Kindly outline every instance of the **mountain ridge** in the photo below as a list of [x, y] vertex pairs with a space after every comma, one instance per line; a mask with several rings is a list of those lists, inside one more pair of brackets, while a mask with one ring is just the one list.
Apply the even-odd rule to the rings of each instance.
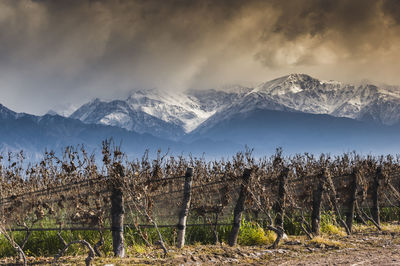
[[101, 159], [101, 142], [107, 139], [112, 139], [116, 145], [121, 145], [125, 153], [131, 158], [137, 158], [142, 156], [147, 149], [153, 155], [159, 150], [163, 152], [169, 152], [176, 155], [189, 154], [200, 156], [207, 150], [207, 155], [212, 156], [229, 155], [233, 150], [241, 150], [241, 145], [228, 141], [216, 141], [205, 138], [191, 142], [174, 141], [169, 139], [156, 137], [148, 133], [139, 133], [114, 126], [98, 124], [88, 124], [76, 119], [55, 115], [47, 114], [42, 116], [38, 116], [22, 113], [18, 113], [11, 110], [0, 104], [0, 156], [10, 152], [15, 153], [22, 150], [28, 162], [36, 162], [42, 160], [45, 151], [54, 150], [59, 156], [65, 147], [70, 146], [84, 145], [88, 153], [94, 153], [97, 159]]
[[307, 152], [315, 153], [328, 152], [336, 154], [356, 150], [360, 152], [378, 154], [384, 152], [396, 153], [400, 148], [400, 126], [384, 126], [378, 127], [374, 124], [347, 118], [334, 117], [326, 114], [311, 114], [290, 110], [280, 110], [250, 109], [226, 118], [219, 122], [191, 132], [185, 135], [178, 141], [156, 137], [148, 133], [141, 134], [118, 127], [93, 123], [87, 124], [79, 120], [55, 115], [36, 116], [22, 113], [17, 113], [0, 105], [0, 154], [22, 150], [29, 154], [30, 161], [40, 160], [46, 149], [60, 151], [67, 146], [85, 145], [89, 151], [96, 151], [97, 158], [101, 158], [101, 144], [103, 140], [113, 138], [116, 144], [122, 144], [122, 148], [131, 158], [141, 156], [146, 149], [154, 152], [160, 149], [175, 155], [191, 154], [195, 156], [206, 156], [206, 158], [218, 158], [232, 155], [248, 146], [255, 149], [255, 155], [262, 156], [270, 154], [279, 146], [291, 154]]
[[[155, 89], [134, 91], [127, 99], [104, 102], [104, 105], [115, 105], [115, 101], [125, 105], [124, 111], [115, 110], [113, 114], [110, 107], [105, 107], [96, 114], [88, 114], [95, 111], [92, 105], [96, 105], [96, 101], [92, 101], [82, 106], [70, 116], [86, 123], [95, 123], [113, 125], [140, 132], [146, 132], [159, 137], [167, 137], [176, 140], [186, 135], [221, 121], [237, 114], [257, 109], [288, 111], [315, 114], [326, 114], [337, 117], [345, 117], [385, 125], [393, 125], [400, 122], [400, 87], [381, 85], [377, 86], [364, 81], [357, 84], [352, 84], [335, 81], [327, 81], [319, 80], [305, 74], [291, 74], [258, 84], [254, 88], [237, 85], [220, 89], [198, 90], [189, 90], [183, 93], [172, 93]], [[121, 119], [122, 114], [129, 121], [129, 125]], [[140, 120], [138, 116], [145, 116], [148, 118]], [[111, 110], [101, 115], [107, 108]], [[98, 119], [87, 119], [94, 116]], [[151, 128], [147, 123], [152, 123]], [[170, 130], [175, 130], [172, 134]]]

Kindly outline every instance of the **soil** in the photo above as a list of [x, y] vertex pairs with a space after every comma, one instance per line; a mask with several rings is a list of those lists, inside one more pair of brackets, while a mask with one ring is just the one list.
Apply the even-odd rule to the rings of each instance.
[[[332, 236], [324, 235], [311, 241], [302, 236], [298, 237], [290, 237], [281, 243], [277, 249], [271, 249], [267, 246], [239, 247], [230, 247], [225, 244], [219, 245], [197, 245], [187, 246], [181, 250], [171, 247], [165, 259], [161, 250], [154, 248], [148, 248], [138, 252], [128, 250], [127, 258], [119, 259], [109, 257], [95, 258], [93, 265], [222, 265], [341, 265], [400, 265], [400, 226], [392, 227], [382, 233], [370, 228], [355, 233], [351, 236]], [[63, 257], [57, 263], [61, 265], [84, 265], [85, 256], [77, 256], [73, 257]], [[52, 263], [52, 258], [29, 258], [29, 263], [45, 265]], [[4, 258], [0, 260], [0, 265], [15, 263], [15, 258]]]

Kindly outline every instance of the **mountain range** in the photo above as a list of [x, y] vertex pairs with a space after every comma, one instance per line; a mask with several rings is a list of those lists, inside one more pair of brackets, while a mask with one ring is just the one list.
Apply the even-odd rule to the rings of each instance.
[[258, 109], [291, 112], [300, 112], [312, 114], [326, 114], [337, 117], [346, 117], [361, 121], [372, 122], [384, 125], [391, 125], [398, 124], [400, 120], [400, 87], [382, 85], [378, 86], [366, 83], [349, 84], [333, 81], [322, 81], [303, 74], [292, 74], [274, 80], [262, 83], [253, 88], [238, 86], [227, 87], [222, 90], [216, 90], [190, 91], [172, 94], [161, 90], [142, 90], [133, 92], [126, 100], [103, 101], [96, 99], [84, 105], [74, 112], [70, 117], [81, 120], [86, 123], [94, 123], [117, 126], [139, 132], [146, 132], [162, 137], [177, 138], [194, 131], [203, 131], [212, 125], [238, 114]]
[[237, 85], [207, 90], [190, 90], [176, 93], [155, 89], [133, 91], [128, 98], [108, 101], [95, 99], [81, 106], [67, 117], [56, 115], [53, 110], [43, 117], [16, 113], [1, 105], [0, 112], [1, 126], [0, 133], [0, 149], [26, 149], [35, 153], [46, 147], [53, 149], [72, 144], [84, 143], [91, 147], [100, 146], [102, 138], [112, 137], [123, 142], [123, 148], [133, 151], [133, 155], [140, 154], [145, 149], [169, 148], [176, 153], [188, 153], [226, 156], [235, 152], [247, 145], [260, 154], [269, 154], [278, 146], [291, 153], [302, 152], [324, 152], [339, 153], [354, 150], [366, 153], [395, 153], [399, 150], [400, 108], [400, 87], [369, 83], [365, 81], [351, 84], [334, 81], [322, 81], [304, 74], [292, 74], [250, 87]]

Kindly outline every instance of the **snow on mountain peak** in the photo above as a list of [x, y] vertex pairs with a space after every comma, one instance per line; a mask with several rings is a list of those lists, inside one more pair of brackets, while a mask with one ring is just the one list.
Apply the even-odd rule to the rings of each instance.
[[162, 90], [152, 89], [150, 90], [143, 90], [132, 93], [126, 101], [133, 110], [139, 110], [165, 121], [182, 127], [187, 132], [191, 131], [216, 112], [210, 112], [203, 110], [198, 102], [187, 94], [181, 93], [172, 93]]
[[262, 92], [267, 93], [273, 95], [285, 95], [290, 93], [295, 94], [301, 92], [311, 86], [307, 85], [311, 83], [317, 84], [319, 81], [307, 75], [303, 74], [291, 74], [286, 76], [285, 76], [269, 81], [262, 83], [255, 88], [252, 92]]
[[106, 102], [96, 99], [78, 109], [71, 117], [76, 118], [89, 123], [94, 121], [103, 124], [120, 126], [129, 129], [154, 134], [153, 130], [160, 127], [159, 134], [164, 134], [169, 130], [179, 130], [174, 136], [191, 132], [200, 126], [205, 126], [210, 120], [214, 124], [233, 115], [257, 109], [262, 109], [286, 111], [296, 111], [315, 114], [327, 114], [339, 117], [345, 117], [362, 120], [371, 120], [386, 124], [400, 123], [400, 88], [392, 86], [377, 86], [369, 84], [346, 84], [341, 82], [319, 80], [305, 74], [291, 74], [270, 81], [264, 82], [252, 88], [238, 85], [230, 85], [215, 89], [203, 90], [189, 90], [185, 92], [174, 92], [156, 89], [149, 89], [132, 91], [127, 99]]

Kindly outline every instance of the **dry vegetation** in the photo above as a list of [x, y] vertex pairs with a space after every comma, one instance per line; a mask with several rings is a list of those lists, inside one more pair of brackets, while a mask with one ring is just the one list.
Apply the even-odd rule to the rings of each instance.
[[[357, 240], [368, 231], [375, 233], [371, 226], [380, 234], [377, 243], [390, 236], [380, 233], [389, 231], [394, 246], [399, 228], [391, 224], [382, 224], [380, 220], [398, 220], [400, 177], [400, 158], [391, 156], [381, 157], [360, 157], [356, 153], [333, 157], [324, 154], [317, 158], [308, 154], [284, 158], [280, 149], [270, 158], [255, 159], [249, 150], [239, 153], [230, 160], [208, 161], [201, 158], [167, 156], [159, 152], [155, 159], [150, 159], [147, 153], [140, 159], [129, 162], [119, 148], [106, 141], [103, 145], [103, 163], [96, 163], [94, 156], [88, 155], [83, 148], [68, 147], [61, 158], [49, 151], [42, 162], [34, 165], [25, 165], [23, 153], [1, 157], [0, 170], [0, 230], [1, 234], [0, 251], [5, 258], [16, 253], [18, 261], [53, 261], [76, 263], [75, 259], [88, 263], [116, 263], [110, 256], [114, 253], [122, 257], [126, 245], [126, 258], [119, 260], [120, 264], [128, 260], [132, 263], [244, 263], [276, 262], [309, 252], [339, 250], [361, 247]], [[189, 209], [186, 232], [186, 240], [189, 246], [182, 250], [174, 248], [181, 228], [177, 227], [178, 218], [182, 213], [185, 181], [188, 175], [188, 167], [193, 169]], [[43, 247], [38, 252], [33, 240], [52, 241], [47, 250]], [[111, 238], [125, 238], [125, 244], [111, 246]], [[239, 234], [233, 240], [232, 233], [235, 227], [240, 227]], [[74, 259], [65, 260], [64, 255], [76, 255]], [[81, 256], [85, 249], [89, 251], [89, 255]], [[58, 230], [46, 234], [48, 228]], [[125, 230], [115, 227], [119, 222]], [[218, 256], [232, 259], [228, 260], [217, 259]], [[120, 203], [113, 203], [120, 196]], [[76, 244], [86, 248], [75, 248]], [[18, 228], [19, 232], [10, 232]]]

